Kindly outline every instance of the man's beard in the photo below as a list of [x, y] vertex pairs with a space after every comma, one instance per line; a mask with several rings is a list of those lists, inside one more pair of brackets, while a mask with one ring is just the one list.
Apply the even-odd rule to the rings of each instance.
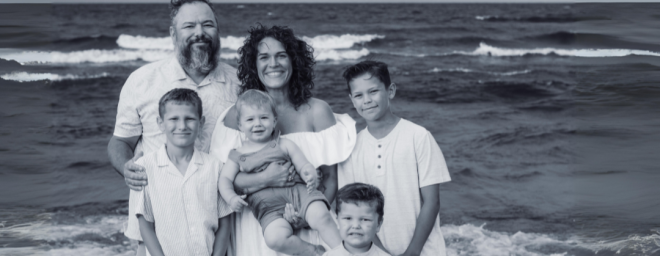
[[[219, 47], [219, 38], [212, 38], [204, 34], [193, 37], [178, 45], [178, 50], [177, 57], [182, 66], [189, 70], [195, 70], [203, 74], [207, 74], [216, 67]], [[193, 47], [193, 43], [203, 42], [207, 44], [205, 45]]]

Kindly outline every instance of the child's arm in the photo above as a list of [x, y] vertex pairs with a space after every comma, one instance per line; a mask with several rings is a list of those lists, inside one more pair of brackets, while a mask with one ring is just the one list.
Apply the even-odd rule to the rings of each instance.
[[140, 228], [140, 233], [142, 237], [148, 251], [150, 255], [155, 256], [164, 256], [164, 253], [155, 233], [155, 227], [154, 222], [150, 222], [145, 219], [143, 215], [138, 215], [139, 226]]
[[230, 221], [231, 215], [227, 215], [218, 220], [218, 228], [215, 233], [215, 237], [213, 251], [212, 256], [225, 256], [229, 246], [230, 232]]
[[139, 226], [140, 232], [149, 254], [154, 255], [164, 255], [162, 248], [159, 242], [155, 232], [155, 228], [154, 219], [150, 197], [150, 190], [148, 185], [142, 189], [139, 199], [138, 206], [136, 210]]
[[308, 192], [315, 190], [319, 186], [318, 180], [318, 176], [314, 167], [306, 158], [302, 152], [295, 143], [287, 139], [281, 138], [280, 141], [280, 145], [290, 158], [292, 163], [295, 167], [296, 170], [307, 184]]
[[237, 212], [241, 210], [243, 206], [249, 205], [239, 196], [238, 196], [234, 190], [233, 182], [235, 178], [239, 171], [239, 165], [232, 160], [228, 159], [222, 169], [218, 183], [219, 190], [222, 197], [229, 205], [233, 211]]
[[433, 228], [437, 217], [439, 213], [440, 204], [439, 197], [439, 184], [435, 184], [423, 187], [419, 190], [421, 191], [422, 203], [420, 214], [418, 216], [414, 233], [411, 242], [403, 255], [420, 255], [421, 252], [427, 240], [429, 235]]

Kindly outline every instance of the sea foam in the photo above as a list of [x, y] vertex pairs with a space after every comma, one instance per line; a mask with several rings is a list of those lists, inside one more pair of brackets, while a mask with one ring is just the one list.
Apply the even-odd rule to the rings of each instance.
[[[130, 49], [153, 50], [173, 50], [174, 48], [171, 37], [147, 37], [139, 35], [136, 36], [123, 34], [118, 37], [117, 41], [117, 45], [123, 48]], [[243, 45], [244, 37], [226, 36], [228, 37], [220, 37], [221, 47], [227, 49], [236, 50]]]
[[9, 74], [1, 75], [0, 78], [5, 80], [9, 80], [23, 82], [47, 80], [53, 81], [70, 80], [91, 79], [94, 78], [106, 77], [110, 75], [105, 72], [95, 75], [89, 75], [83, 76], [70, 74], [62, 75], [50, 73], [38, 73], [18, 72], [14, 72]]
[[519, 49], [500, 48], [488, 45], [482, 42], [477, 49], [471, 52], [456, 51], [455, 54], [478, 55], [501, 56], [522, 56], [530, 54], [544, 55], [553, 54], [563, 56], [586, 57], [621, 57], [633, 55], [660, 56], [660, 53], [645, 50], [623, 49], [567, 49], [545, 48]]
[[[375, 39], [384, 38], [385, 36], [381, 35], [369, 34], [363, 35], [346, 34], [342, 35], [320, 35], [313, 37], [302, 36], [302, 39], [311, 45], [315, 50], [324, 49], [341, 49], [350, 48], [354, 45], [371, 41]], [[136, 36], [123, 34], [117, 38], [117, 45], [122, 48], [131, 49], [154, 50], [173, 50], [172, 38], [168, 37], [147, 37], [139, 35]], [[221, 44], [222, 48], [234, 50], [238, 50], [243, 44], [245, 37], [226, 36], [228, 37], [221, 37]]]

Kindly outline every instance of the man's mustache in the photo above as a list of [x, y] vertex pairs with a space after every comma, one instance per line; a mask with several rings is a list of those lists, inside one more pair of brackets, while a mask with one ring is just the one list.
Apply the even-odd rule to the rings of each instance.
[[190, 38], [187, 43], [187, 45], [189, 48], [192, 44], [197, 43], [205, 43], [209, 45], [213, 44], [212, 43], [212, 41], [210, 37], [205, 35], [202, 35], [198, 36], [193, 37], [195, 38]]

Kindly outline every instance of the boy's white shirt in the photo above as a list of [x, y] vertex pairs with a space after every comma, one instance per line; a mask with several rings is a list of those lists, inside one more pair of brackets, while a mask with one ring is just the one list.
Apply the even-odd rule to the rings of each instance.
[[[408, 247], [412, 239], [416, 225], [416, 221], [421, 209], [421, 187], [447, 182], [451, 180], [443, 155], [432, 134], [424, 128], [404, 119], [400, 119], [395, 128], [387, 135], [380, 139], [374, 138], [366, 128], [358, 133], [357, 143], [350, 157], [338, 166], [338, 184], [339, 188], [351, 183], [358, 182], [370, 184], [379, 188], [384, 195], [385, 200], [384, 211], [384, 221], [378, 235], [386, 249], [394, 255], [402, 254]], [[420, 255], [446, 255], [445, 243], [440, 228], [440, 221], [438, 217]]]
[[218, 227], [218, 219], [233, 213], [229, 207], [219, 195], [218, 186], [218, 181], [222, 163], [205, 153], [195, 150], [184, 176], [169, 159], [164, 146], [157, 151], [146, 155], [135, 162], [145, 167], [149, 182], [142, 191], [131, 191], [131, 203], [136, 207], [136, 214], [142, 214], [147, 221], [155, 222], [157, 236], [165, 255], [211, 255], [215, 238], [215, 232]]

